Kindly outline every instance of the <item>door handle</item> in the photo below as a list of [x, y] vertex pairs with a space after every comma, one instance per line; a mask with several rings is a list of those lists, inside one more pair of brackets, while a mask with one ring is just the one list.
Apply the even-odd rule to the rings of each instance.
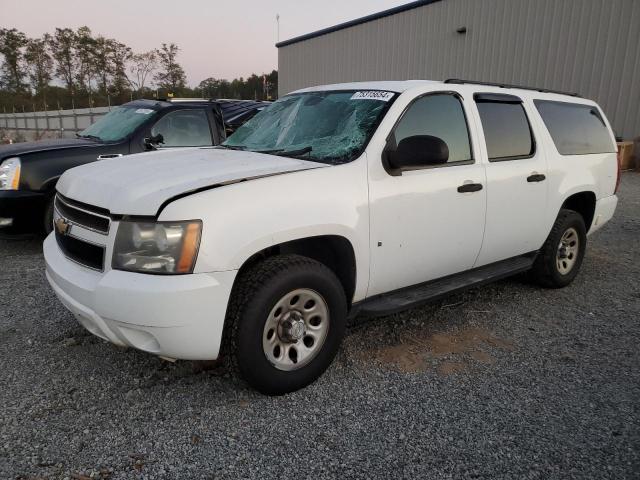
[[547, 177], [543, 174], [539, 174], [535, 173], [527, 177], [527, 182], [531, 182], [529, 183], [536, 182], [541, 182], [545, 180], [546, 178]]
[[123, 154], [103, 154], [105, 155], [100, 155], [96, 158], [99, 160], [113, 158], [118, 158], [123, 156]]
[[465, 183], [457, 188], [457, 191], [461, 193], [465, 193], [476, 192], [482, 190], [483, 187], [482, 184], [476, 183]]

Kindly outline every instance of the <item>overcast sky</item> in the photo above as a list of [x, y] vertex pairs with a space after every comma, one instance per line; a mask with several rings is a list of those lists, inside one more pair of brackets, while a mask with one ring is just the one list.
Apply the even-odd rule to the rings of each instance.
[[181, 49], [179, 60], [187, 74], [189, 84], [193, 86], [208, 77], [231, 78], [270, 71], [277, 68], [276, 30], [276, 14], [280, 14], [280, 40], [287, 39], [409, 2], [409, 0], [218, 0], [99, 0], [0, 0], [0, 27], [15, 27], [30, 36], [39, 36], [46, 32], [53, 32], [56, 27], [77, 27], [87, 25], [94, 33], [114, 38], [128, 45], [137, 52], [159, 47], [162, 42], [178, 44]]

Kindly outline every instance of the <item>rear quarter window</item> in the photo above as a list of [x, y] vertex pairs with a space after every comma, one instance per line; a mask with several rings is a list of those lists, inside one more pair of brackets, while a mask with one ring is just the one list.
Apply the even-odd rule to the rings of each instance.
[[577, 155], [601, 153], [616, 153], [616, 147], [612, 140], [608, 129], [598, 109], [594, 106], [543, 100], [534, 100], [535, 105], [543, 120], [550, 134], [559, 153], [563, 155]]

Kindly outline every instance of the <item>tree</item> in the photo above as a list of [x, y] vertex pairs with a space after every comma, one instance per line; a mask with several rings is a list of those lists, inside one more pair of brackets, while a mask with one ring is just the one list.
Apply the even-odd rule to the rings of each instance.
[[178, 90], [184, 88], [186, 84], [186, 76], [182, 67], [177, 63], [176, 58], [180, 48], [174, 43], [169, 44], [163, 43], [162, 48], [156, 51], [162, 70], [155, 75], [154, 79], [159, 87], [170, 91], [174, 93]]
[[46, 105], [46, 93], [52, 78], [53, 60], [49, 52], [49, 37], [46, 33], [42, 38], [28, 40], [24, 57], [27, 67], [27, 73], [32, 87], [36, 95], [42, 98]]
[[123, 94], [127, 89], [130, 83], [126, 73], [126, 66], [132, 55], [131, 49], [127, 46], [115, 40], [109, 40], [110, 56], [111, 65], [113, 70], [113, 88], [117, 94]]
[[30, 39], [23, 33], [13, 28], [0, 28], [0, 107], [24, 109], [43, 103], [58, 108], [82, 107], [123, 103], [132, 98], [134, 89], [140, 97], [149, 95], [150, 84], [157, 81], [157, 86], [163, 90], [162, 95], [168, 92], [188, 96], [205, 96], [216, 98], [270, 99], [277, 91], [277, 71], [262, 75], [253, 74], [248, 77], [229, 80], [210, 77], [204, 80], [194, 89], [187, 87], [185, 72], [177, 60], [180, 50], [175, 43], [163, 43], [162, 48], [134, 54], [128, 46], [116, 40], [100, 35], [95, 36], [89, 28], [85, 26], [76, 29], [68, 28], [56, 28], [53, 33]]
[[158, 57], [155, 50], [132, 55], [131, 60], [130, 73], [134, 76], [130, 80], [132, 85], [139, 93], [143, 93], [146, 85], [147, 80], [151, 74], [155, 71], [158, 66]]
[[265, 83], [266, 94], [265, 98], [268, 100], [275, 98], [277, 98], [278, 94], [278, 71], [274, 69], [271, 73], [266, 75], [266, 85]]
[[232, 96], [232, 92], [230, 82], [227, 80], [210, 77], [204, 80], [198, 85], [197, 90], [201, 92], [200, 95], [204, 97], [213, 98], [227, 98]]
[[210, 77], [200, 82], [194, 93], [202, 96], [212, 98], [235, 98], [265, 100], [271, 100], [277, 96], [278, 73], [275, 69], [271, 73], [258, 75], [253, 74], [246, 79], [240, 77], [231, 81]]
[[50, 40], [50, 47], [55, 63], [55, 73], [64, 83], [69, 93], [73, 95], [75, 91], [75, 82], [77, 66], [75, 58], [76, 32], [69, 28], [57, 28]]
[[23, 62], [23, 49], [27, 44], [27, 38], [25, 34], [14, 28], [10, 29], [1, 28], [0, 31], [0, 53], [5, 58], [1, 68], [1, 78], [2, 82], [11, 92], [18, 93], [22, 93], [27, 89], [23, 79], [26, 75]]
[[92, 32], [87, 26], [79, 27], [75, 35], [75, 40], [73, 48], [77, 64], [76, 75], [77, 84], [79, 88], [84, 91], [88, 91], [90, 96], [92, 91], [92, 84], [97, 70], [95, 66], [95, 58], [94, 54], [96, 41], [92, 36]]
[[92, 54], [93, 58], [93, 64], [97, 77], [99, 90], [105, 95], [107, 95], [111, 79], [113, 75], [113, 69], [110, 56], [111, 56], [111, 49], [110, 40], [102, 36], [98, 36], [94, 41]]

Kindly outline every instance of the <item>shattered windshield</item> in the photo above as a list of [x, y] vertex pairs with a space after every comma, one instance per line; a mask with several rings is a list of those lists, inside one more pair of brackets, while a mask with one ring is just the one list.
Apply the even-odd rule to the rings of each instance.
[[138, 126], [145, 122], [150, 118], [156, 115], [156, 110], [147, 108], [141, 108], [137, 106], [123, 106], [112, 109], [107, 115], [102, 117], [86, 129], [78, 134], [79, 137], [93, 138], [99, 140], [107, 142], [118, 141], [123, 139], [136, 130]]
[[241, 127], [223, 143], [222, 147], [302, 158], [325, 163], [344, 163], [352, 160], [361, 154], [391, 103], [396, 98], [396, 93], [380, 91], [322, 91], [290, 95], [282, 98], [261, 112]]

